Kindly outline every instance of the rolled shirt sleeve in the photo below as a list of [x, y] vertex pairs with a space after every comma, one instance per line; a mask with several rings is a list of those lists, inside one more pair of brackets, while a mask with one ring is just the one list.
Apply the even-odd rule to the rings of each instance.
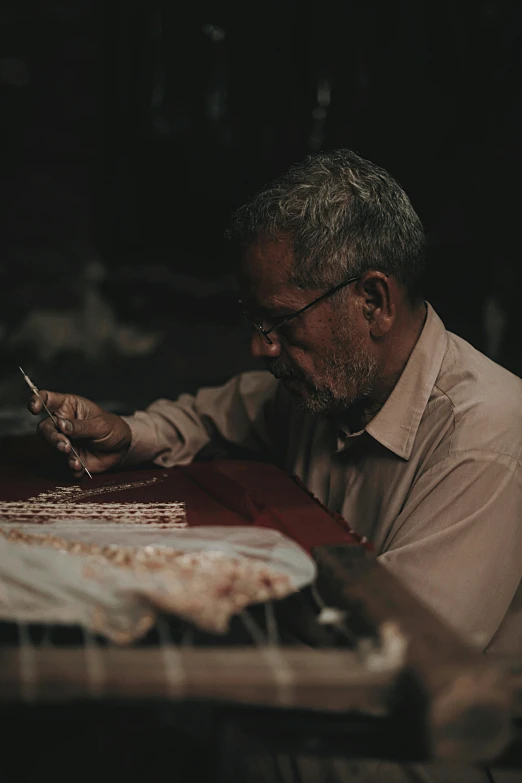
[[269, 372], [246, 372], [236, 376], [223, 386], [202, 388], [195, 395], [183, 394], [175, 401], [159, 399], [146, 409], [124, 418], [130, 427], [132, 435], [131, 445], [125, 459], [125, 465], [131, 465], [152, 461], [164, 467], [171, 467], [190, 463], [204, 448], [216, 445], [230, 444], [260, 455], [269, 455], [277, 450], [277, 427], [275, 423], [275, 410], [279, 384]]

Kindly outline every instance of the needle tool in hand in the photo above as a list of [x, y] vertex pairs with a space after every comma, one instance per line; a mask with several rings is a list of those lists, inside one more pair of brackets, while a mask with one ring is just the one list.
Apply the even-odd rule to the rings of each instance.
[[[45, 411], [53, 423], [57, 431], [63, 434], [59, 426], [57, 418], [52, 413], [47, 406], [42, 398], [38, 389], [21, 367], [19, 365], [19, 368], [23, 376], [25, 381], [31, 390], [41, 401]], [[76, 457], [88, 476], [92, 479], [92, 476], [76, 450], [71, 443], [71, 452]]]

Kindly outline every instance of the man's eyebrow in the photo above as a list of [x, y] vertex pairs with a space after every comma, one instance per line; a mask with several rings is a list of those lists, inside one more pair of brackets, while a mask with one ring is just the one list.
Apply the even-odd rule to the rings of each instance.
[[251, 301], [249, 302], [245, 302], [245, 306], [254, 313], [268, 316], [273, 315], [280, 315], [287, 312], [289, 313], [296, 309], [282, 303], [272, 302], [268, 302], [262, 305]]
[[263, 306], [259, 307], [260, 312], [268, 315], [281, 313], [283, 311], [290, 311], [291, 309], [288, 305], [280, 304], [274, 303], [276, 304], [267, 304]]
[[281, 320], [283, 320], [290, 316], [292, 316], [297, 312], [297, 308], [292, 308], [288, 306], [282, 306], [265, 311], [261, 314], [269, 322], [276, 323]]

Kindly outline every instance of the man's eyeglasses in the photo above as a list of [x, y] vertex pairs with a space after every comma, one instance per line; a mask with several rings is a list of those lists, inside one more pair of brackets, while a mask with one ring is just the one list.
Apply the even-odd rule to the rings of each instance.
[[[347, 285], [360, 279], [361, 275], [349, 279], [337, 285], [315, 299], [297, 311], [281, 318], [276, 324], [268, 329], [264, 329], [263, 326], [255, 321], [253, 317], [243, 310], [243, 314], [255, 330], [264, 337], [268, 344], [274, 344], [269, 335], [284, 324], [300, 315], [321, 301], [331, 296]], [[242, 304], [241, 299], [238, 304]]]

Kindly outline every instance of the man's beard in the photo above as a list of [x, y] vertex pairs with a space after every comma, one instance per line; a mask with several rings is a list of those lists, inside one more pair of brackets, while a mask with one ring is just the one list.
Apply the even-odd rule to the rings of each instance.
[[[329, 355], [321, 359], [317, 364], [313, 376], [307, 375], [298, 369], [278, 359], [267, 360], [268, 368], [275, 378], [299, 381], [306, 390], [303, 396], [296, 394], [298, 409], [305, 413], [331, 415], [346, 411], [357, 403], [362, 403], [370, 398], [378, 373], [376, 360], [363, 349], [362, 345], [355, 345], [352, 338], [348, 348], [335, 347]], [[340, 341], [340, 346], [345, 341]]]

